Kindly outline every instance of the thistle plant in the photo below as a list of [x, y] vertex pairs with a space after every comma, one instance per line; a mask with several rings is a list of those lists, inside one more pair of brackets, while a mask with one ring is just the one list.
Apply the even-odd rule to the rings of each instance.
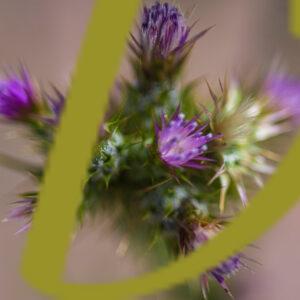
[[[300, 82], [295, 79], [291, 80], [281, 75], [270, 76], [250, 91], [244, 88], [241, 79], [231, 78], [220, 84], [220, 89], [216, 92], [207, 84], [212, 98], [202, 104], [195, 94], [192, 83], [178, 87], [178, 79], [195, 43], [207, 33], [209, 28], [192, 35], [193, 28], [177, 6], [158, 2], [145, 8], [135, 33], [129, 34], [129, 55], [133, 76], [132, 80], [118, 79], [121, 92], [118, 106], [109, 107], [107, 115], [101, 126], [88, 171], [88, 175], [83, 190], [82, 202], [78, 210], [78, 222], [83, 224], [87, 215], [96, 216], [103, 211], [110, 212], [120, 233], [128, 235], [132, 243], [140, 242], [144, 249], [152, 248], [157, 256], [162, 248], [167, 255], [163, 262], [168, 262], [196, 250], [223, 230], [232, 219], [227, 216], [233, 205], [236, 212], [247, 206], [249, 186], [247, 178], [253, 179], [259, 187], [263, 186], [265, 176], [273, 173], [280, 156], [272, 151], [269, 144], [265, 143], [297, 129], [300, 107]], [[46, 158], [53, 142], [67, 96], [55, 89], [50, 94], [41, 90], [23, 66], [19, 75], [13, 75], [0, 80], [0, 113], [6, 121], [21, 123], [29, 129], [33, 137], [40, 145], [39, 150]], [[203, 274], [199, 274], [199, 285], [205, 298], [209, 298], [209, 280], [214, 280], [232, 297], [226, 280], [242, 268], [247, 268], [247, 256], [240, 251]], [[38, 186], [36, 191], [24, 193], [4, 220], [24, 219], [25, 224], [20, 231], [28, 229], [38, 202]], [[44, 169], [29, 170], [40, 182], [43, 178]]]

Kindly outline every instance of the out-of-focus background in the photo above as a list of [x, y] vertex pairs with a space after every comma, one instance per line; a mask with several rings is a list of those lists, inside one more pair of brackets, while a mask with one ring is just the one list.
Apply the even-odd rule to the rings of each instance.
[[[300, 75], [300, 41], [292, 37], [288, 31], [288, 0], [177, 0], [181, 7], [188, 14], [196, 4], [191, 19], [199, 19], [194, 32], [215, 24], [215, 28], [196, 45], [186, 71], [186, 80], [205, 75], [213, 82], [230, 70], [251, 76], [266, 70], [276, 61], [281, 61], [283, 66], [291, 73]], [[0, 66], [4, 69], [11, 66], [18, 66], [23, 61], [46, 88], [52, 82], [64, 90], [68, 86], [73, 69], [92, 6], [93, 0], [53, 0], [49, 1], [31, 0], [0, 0]], [[229, 283], [235, 298], [245, 300], [292, 300], [299, 299], [300, 289], [299, 281], [300, 251], [300, 204], [260, 240], [255, 243], [257, 247], [248, 251], [249, 255], [261, 262], [262, 266], [253, 266], [253, 272], [243, 272]], [[118, 235], [110, 230], [109, 219], [105, 218], [100, 224], [92, 222], [81, 229], [73, 244], [68, 263], [68, 278], [77, 282], [93, 282], [106, 281], [140, 274], [143, 270], [143, 259], [129, 253], [123, 258], [124, 243]], [[0, 299], [11, 300], [19, 300], [46, 299], [26, 285], [19, 273], [19, 266], [26, 235], [13, 235], [20, 224], [3, 222], [0, 226]], [[17, 192], [27, 191], [35, 184], [29, 180], [28, 176], [0, 167], [0, 219], [4, 218]], [[7, 153], [33, 161], [39, 160], [30, 149], [30, 146], [18, 128], [0, 124], [0, 152]], [[112, 14], [110, 26], [118, 26], [118, 22]], [[125, 63], [122, 72], [129, 71]], [[220, 299], [227, 299], [225, 295]]]

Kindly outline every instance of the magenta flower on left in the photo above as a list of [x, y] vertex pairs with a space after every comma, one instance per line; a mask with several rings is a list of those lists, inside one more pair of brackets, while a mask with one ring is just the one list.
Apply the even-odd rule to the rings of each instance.
[[18, 74], [10, 74], [4, 78], [0, 80], [0, 114], [6, 118], [12, 120], [21, 120], [28, 119], [30, 115], [36, 112], [37, 108], [37, 97], [35, 89], [31, 78], [29, 74], [25, 68], [21, 68], [20, 73]]
[[13, 220], [24, 221], [25, 219], [25, 223], [17, 230], [16, 234], [18, 234], [28, 230], [30, 228], [32, 219], [33, 213], [34, 212], [37, 200], [35, 195], [24, 195], [23, 199], [16, 202], [16, 206], [10, 210], [10, 211], [6, 217], [3, 221], [4, 222], [8, 222]]

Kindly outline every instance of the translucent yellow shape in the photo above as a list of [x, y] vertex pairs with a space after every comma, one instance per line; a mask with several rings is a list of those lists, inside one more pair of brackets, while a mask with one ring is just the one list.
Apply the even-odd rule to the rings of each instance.
[[193, 254], [155, 272], [138, 277], [114, 283], [93, 285], [76, 285], [63, 282], [62, 277], [71, 234], [75, 226], [75, 214], [82, 197], [82, 187], [91, 156], [91, 150], [96, 139], [100, 121], [104, 114], [109, 89], [112, 84], [132, 21], [137, 11], [139, 0], [100, 0], [96, 2], [76, 69], [67, 105], [47, 167], [47, 171], [39, 199], [39, 204], [27, 242], [22, 270], [25, 278], [35, 288], [58, 299], [84, 300], [95, 299], [111, 300], [116, 299], [132, 299], [138, 296], [154, 293], [197, 276], [205, 270], [210, 268], [258, 238], [278, 220], [295, 204], [299, 196], [300, 142], [298, 138], [276, 173], [269, 181], [264, 190], [258, 193], [249, 206], [228, 228]]

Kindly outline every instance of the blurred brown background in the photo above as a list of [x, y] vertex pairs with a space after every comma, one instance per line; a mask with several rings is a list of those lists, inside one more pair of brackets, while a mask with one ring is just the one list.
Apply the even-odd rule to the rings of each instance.
[[[212, 81], [224, 75], [226, 71], [233, 70], [250, 75], [267, 68], [276, 60], [281, 60], [290, 72], [300, 75], [300, 39], [296, 40], [289, 34], [287, 26], [288, 10], [288, 0], [177, 0], [183, 10], [189, 13], [195, 3], [197, 5], [191, 18], [200, 20], [196, 28], [200, 30], [216, 23], [216, 26], [195, 48], [186, 72], [186, 79], [193, 79], [205, 74]], [[64, 89], [68, 84], [92, 6], [92, 0], [54, 0], [50, 1], [30, 0], [0, 0], [0, 67], [17, 66], [20, 62], [24, 62], [45, 87], [51, 82]], [[262, 300], [266, 299], [279, 300], [299, 300], [300, 235], [298, 230], [300, 225], [300, 205], [292, 211], [275, 227], [256, 243], [259, 249], [250, 250], [250, 255], [260, 261], [263, 265], [254, 267], [255, 274], [243, 272], [230, 283], [233, 293], [237, 299], [248, 300]], [[68, 273], [71, 280], [90, 282], [108, 281], [137, 274], [142, 271], [142, 260], [129, 254], [124, 258], [117, 253], [121, 238], [109, 231], [109, 223], [106, 219], [101, 225], [90, 224], [83, 228], [75, 239], [68, 265]], [[19, 274], [19, 264], [26, 235], [14, 236], [19, 224], [3, 223], [0, 228], [0, 299], [11, 300], [47, 299], [29, 288], [23, 281]], [[9, 208], [8, 203], [15, 199], [15, 193], [27, 190], [32, 185], [26, 176], [0, 167], [0, 219], [4, 218]], [[0, 151], [30, 160], [36, 160], [20, 130], [4, 125], [0, 125]], [[112, 16], [111, 26], [118, 26], [117, 20]], [[127, 71], [126, 65], [123, 72]]]

